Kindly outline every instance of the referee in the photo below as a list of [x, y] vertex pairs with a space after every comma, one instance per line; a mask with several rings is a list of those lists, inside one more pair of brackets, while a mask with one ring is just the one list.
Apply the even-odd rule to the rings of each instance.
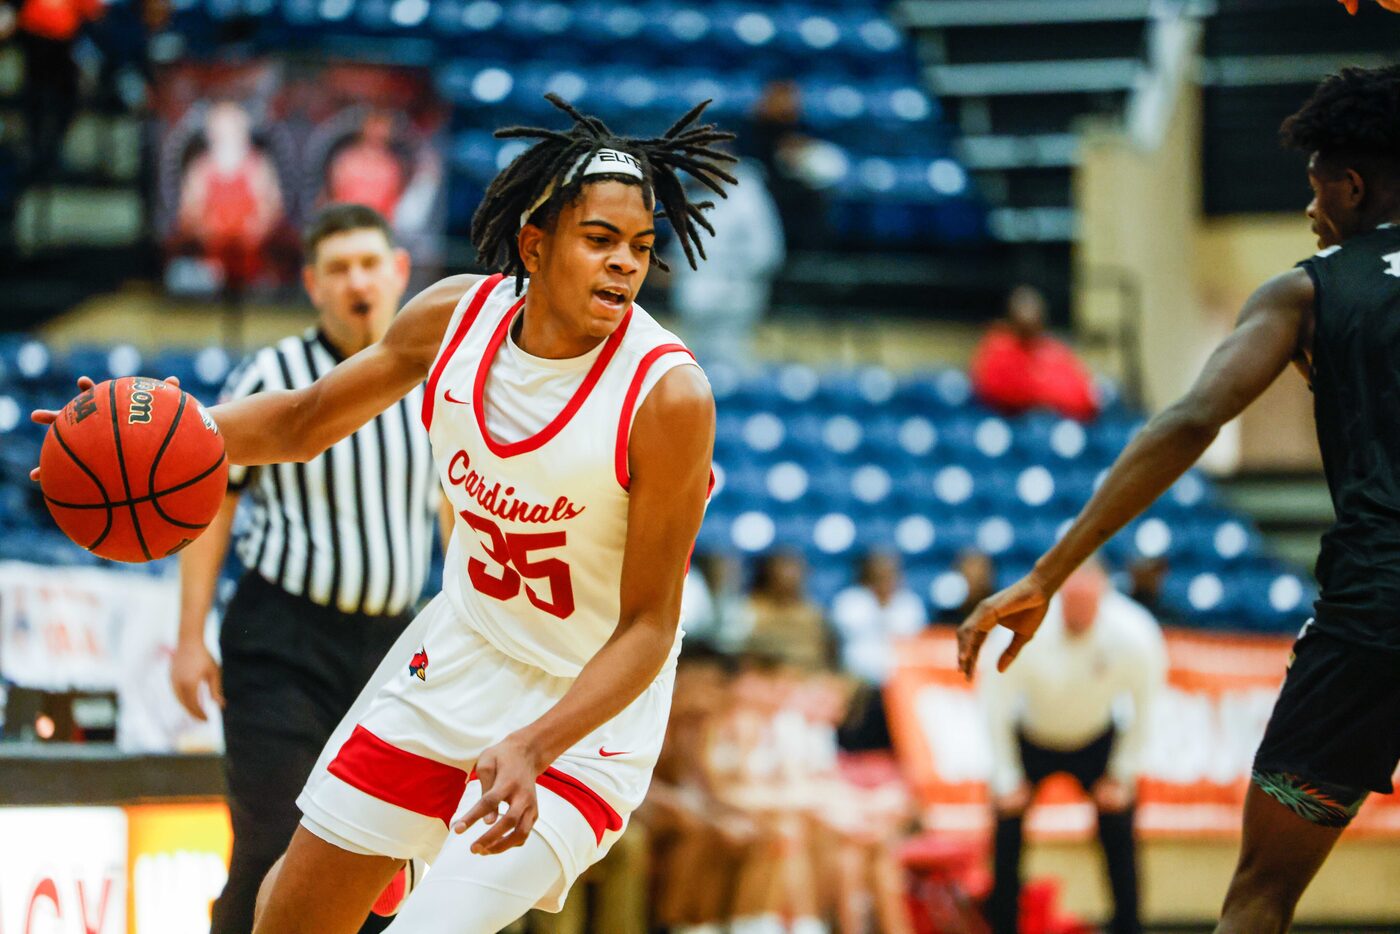
[[[1089, 795], [1097, 811], [1098, 830], [1114, 904], [1110, 934], [1140, 934], [1134, 815], [1137, 777], [1154, 701], [1164, 685], [1167, 665], [1165, 644], [1156, 621], [1140, 606], [1112, 589], [1101, 566], [1092, 560], [1070, 576], [1051, 605], [1037, 639], [1023, 650], [1017, 664], [1001, 674], [984, 675], [979, 686], [991, 739], [991, 791], [996, 821], [994, 841], [994, 885], [986, 910], [994, 934], [1016, 934], [1018, 926], [1023, 817], [1039, 783], [1054, 773], [1069, 773]], [[1131, 703], [1131, 718], [1125, 724], [1119, 710], [1125, 701]]]
[[[172, 684], [182, 705], [202, 720], [201, 684], [223, 708], [226, 777], [234, 838], [228, 880], [213, 908], [211, 934], [249, 934], [259, 883], [291, 839], [300, 816], [294, 802], [329, 736], [410, 618], [427, 576], [434, 525], [441, 500], [428, 440], [419, 420], [422, 387], [311, 462], [230, 469], [229, 496], [207, 532], [181, 553], [181, 632], [172, 665]], [[409, 277], [409, 256], [394, 245], [387, 221], [367, 206], [340, 203], [324, 209], [304, 232], [304, 286], [319, 316], [315, 327], [256, 352], [231, 376], [223, 398], [303, 387], [384, 335], [400, 303]], [[204, 629], [240, 499], [249, 494], [252, 518], [236, 543], [245, 572], [224, 614], [220, 643], [223, 673], [204, 644]], [[372, 917], [364, 930], [381, 930], [384, 920]]]

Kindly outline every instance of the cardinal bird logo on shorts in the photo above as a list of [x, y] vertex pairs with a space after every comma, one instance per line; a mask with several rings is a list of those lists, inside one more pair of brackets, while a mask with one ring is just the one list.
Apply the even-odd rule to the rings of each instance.
[[422, 680], [426, 681], [426, 669], [429, 663], [429, 659], [424, 647], [420, 647], [420, 650], [412, 656], [408, 669], [411, 676], [415, 676]]

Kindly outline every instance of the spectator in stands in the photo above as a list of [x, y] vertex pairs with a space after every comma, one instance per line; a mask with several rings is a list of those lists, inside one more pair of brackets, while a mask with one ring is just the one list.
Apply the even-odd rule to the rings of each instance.
[[748, 657], [727, 695], [732, 699], [712, 730], [706, 759], [717, 798], [751, 817], [758, 831], [746, 851], [746, 867], [736, 880], [730, 931], [739, 934], [825, 934], [832, 918], [841, 934], [861, 934], [871, 929], [869, 914], [875, 914], [881, 932], [903, 934], [910, 931], [895, 844], [908, 814], [908, 799], [899, 781], [858, 788], [843, 775], [837, 747], [836, 726], [845, 716], [851, 682], [840, 674], [803, 672], [772, 658]]
[[752, 335], [756, 324], [769, 307], [772, 282], [785, 260], [784, 234], [777, 207], [768, 191], [764, 168], [752, 160], [743, 160], [730, 169], [740, 183], [731, 189], [727, 198], [714, 198], [715, 207], [706, 215], [716, 232], [712, 242], [707, 246], [708, 261], [695, 270], [684, 260], [679, 240], [673, 239], [670, 247], [672, 278], [671, 304], [682, 320], [686, 341], [702, 363], [723, 363], [744, 366], [752, 361]]
[[74, 43], [85, 24], [100, 18], [106, 9], [102, 0], [11, 0], [0, 3], [0, 41], [14, 34], [23, 52], [24, 66], [21, 102], [28, 138], [28, 148], [25, 174], [30, 182], [51, 182], [62, 165], [62, 149], [67, 132], [79, 106], [79, 70], [73, 56]]
[[[176, 697], [198, 719], [204, 719], [203, 690], [223, 706], [226, 775], [234, 840], [227, 883], [213, 906], [211, 934], [248, 934], [259, 884], [291, 839], [301, 817], [295, 800], [335, 727], [412, 616], [426, 579], [440, 486], [420, 420], [421, 388], [323, 454], [303, 464], [230, 469], [227, 501], [208, 530], [180, 554], [181, 598], [179, 637], [170, 672]], [[306, 229], [304, 283], [318, 314], [316, 326], [254, 354], [230, 378], [224, 398], [241, 398], [260, 391], [301, 388], [384, 336], [398, 308], [409, 277], [409, 256], [394, 246], [386, 220], [363, 205], [335, 205], [320, 212]], [[205, 627], [241, 497], [247, 491], [255, 508], [237, 543], [245, 572], [223, 616], [220, 640], [222, 671], [204, 644]], [[379, 465], [382, 459], [416, 495], [390, 497]], [[372, 917], [363, 930], [382, 930], [382, 919]], [[392, 531], [393, 547], [384, 547], [384, 525]], [[440, 516], [446, 536], [451, 513]], [[365, 451], [380, 451], [379, 457], [366, 461]]]
[[[994, 888], [988, 903], [988, 917], [996, 934], [1017, 932], [1023, 817], [1041, 780], [1060, 771], [1073, 776], [1093, 799], [1114, 905], [1112, 934], [1140, 933], [1134, 815], [1137, 775], [1154, 702], [1164, 683], [1167, 664], [1165, 645], [1156, 621], [1140, 606], [1113, 590], [1102, 567], [1091, 560], [1070, 577], [1051, 605], [1037, 639], [1022, 651], [1017, 663], [1004, 673], [983, 675], [979, 687], [993, 752], [990, 789], [996, 821], [994, 842]], [[1133, 713], [1127, 725], [1115, 721], [1115, 706], [1130, 699]], [[997, 632], [1004, 644], [991, 649], [997, 655], [1009, 640], [1010, 632]]]
[[219, 268], [226, 286], [236, 290], [253, 282], [264, 267], [262, 248], [283, 218], [283, 196], [277, 172], [271, 159], [258, 147], [253, 137], [251, 116], [240, 102], [225, 99], [209, 106], [205, 124], [206, 149], [192, 160], [182, 179], [178, 211], [178, 236], [196, 242], [206, 258]]
[[[812, 848], [816, 839], [826, 844], [826, 836], [814, 838], [812, 821], [816, 808], [832, 799], [812, 781], [828, 771], [827, 764], [835, 755], [834, 728], [814, 729], [799, 697], [810, 675], [769, 651], [747, 655], [731, 689], [732, 703], [711, 732], [706, 758], [713, 785], [721, 801], [751, 817], [757, 826], [754, 858], [736, 882], [730, 934], [823, 934], [827, 930], [818, 918], [830, 893], [820, 891]], [[779, 560], [775, 569], [781, 576], [791, 560]]]
[[1037, 408], [1048, 408], [1070, 418], [1085, 421], [1093, 419], [1099, 411], [1099, 402], [1091, 376], [1069, 346], [1045, 334], [1046, 301], [1039, 291], [1029, 285], [1019, 285], [1008, 294], [1006, 319], [992, 327], [976, 349], [970, 366], [972, 383], [978, 398], [986, 404], [1006, 414], [1013, 415]]
[[780, 216], [786, 244], [791, 251], [822, 249], [830, 242], [826, 217], [826, 205], [813, 164], [825, 147], [801, 128], [801, 90], [793, 80], [776, 80], [768, 83], [756, 105], [750, 126], [739, 138], [745, 154], [757, 159], [767, 172], [767, 184]]
[[807, 594], [805, 588], [806, 565], [798, 554], [790, 552], [775, 552], [760, 559], [747, 602], [748, 633], [745, 650], [771, 656], [801, 671], [816, 671], [830, 669], [832, 661], [832, 644], [821, 609]]
[[712, 780], [711, 745], [717, 726], [729, 716], [735, 702], [732, 660], [705, 646], [687, 642], [678, 662], [673, 703], [665, 741], [646, 801], [636, 814], [650, 835], [656, 880], [654, 922], [675, 934], [719, 934], [736, 914], [743, 917], [752, 910], [739, 901], [742, 884], [744, 897], [751, 899], [756, 885], [745, 880], [771, 878], [774, 846], [758, 844], [759, 827], [754, 818], [718, 797]]
[[329, 203], [353, 201], [371, 207], [392, 222], [398, 201], [407, 183], [408, 174], [404, 157], [395, 147], [393, 114], [375, 109], [364, 117], [359, 132], [343, 144], [332, 156], [327, 167], [325, 199]]
[[942, 610], [938, 615], [936, 622], [956, 625], [962, 622], [981, 601], [995, 592], [996, 574], [995, 564], [990, 556], [974, 548], [969, 548], [959, 554], [953, 568], [962, 578], [966, 586], [966, 592], [960, 605], [950, 610]]
[[351, 202], [367, 204], [383, 215], [402, 242], [410, 243], [432, 225], [432, 210], [441, 186], [442, 170], [437, 149], [402, 131], [391, 111], [375, 109], [366, 113], [357, 132], [340, 143], [334, 150], [325, 169], [325, 187], [320, 198], [325, 203]]
[[1178, 615], [1165, 603], [1162, 592], [1170, 567], [1169, 560], [1164, 556], [1151, 557], [1139, 556], [1128, 565], [1129, 597], [1149, 611], [1161, 625], [1172, 625], [1180, 622]]
[[692, 577], [698, 576], [705, 588], [705, 598], [697, 601], [697, 611], [684, 617], [683, 623], [687, 640], [701, 642], [726, 655], [736, 655], [741, 652], [749, 633], [748, 597], [744, 590], [744, 571], [742, 563], [735, 555], [723, 552], [696, 553], [692, 568]]
[[902, 568], [898, 556], [891, 552], [876, 551], [866, 555], [860, 562], [857, 584], [840, 592], [832, 603], [832, 622], [840, 643], [841, 667], [861, 681], [850, 716], [842, 732], [842, 747], [853, 750], [891, 748], [881, 691], [892, 669], [898, 641], [915, 635], [929, 623], [923, 599], [903, 585]]

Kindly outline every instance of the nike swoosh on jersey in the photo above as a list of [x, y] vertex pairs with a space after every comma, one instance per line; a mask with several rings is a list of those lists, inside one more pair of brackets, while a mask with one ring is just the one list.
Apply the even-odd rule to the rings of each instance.
[[444, 391], [444, 396], [445, 400], [452, 403], [466, 406], [470, 406], [470, 401], [453, 398], [450, 388]]
[[600, 757], [611, 757], [628, 754], [625, 752], [620, 751], [618, 752], [611, 752], [600, 746], [599, 753]]

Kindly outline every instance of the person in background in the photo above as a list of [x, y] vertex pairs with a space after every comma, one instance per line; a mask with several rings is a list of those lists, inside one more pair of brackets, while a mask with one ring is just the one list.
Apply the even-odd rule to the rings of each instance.
[[685, 618], [686, 640], [702, 642], [721, 653], [732, 656], [740, 653], [749, 634], [750, 621], [748, 608], [749, 600], [744, 588], [744, 567], [739, 557], [723, 551], [695, 554], [690, 577], [698, 577], [694, 589], [704, 584], [704, 597], [695, 601], [697, 610]]
[[960, 605], [951, 609], [939, 611], [936, 622], [957, 625], [983, 600], [995, 591], [996, 567], [990, 556], [974, 548], [969, 548], [960, 553], [952, 569], [961, 576], [966, 585], [966, 592]]
[[776, 552], [760, 559], [747, 604], [747, 615], [750, 622], [745, 650], [773, 657], [800, 671], [812, 672], [830, 669], [832, 661], [832, 643], [821, 609], [808, 595], [805, 588], [806, 565], [799, 555], [789, 552]]
[[857, 584], [840, 592], [833, 602], [831, 617], [839, 641], [842, 667], [861, 681], [850, 716], [841, 732], [842, 746], [848, 750], [889, 749], [891, 744], [881, 691], [892, 669], [898, 640], [916, 635], [928, 625], [928, 616], [923, 600], [903, 584], [901, 563], [894, 553], [877, 551], [866, 555], [860, 562]]
[[205, 122], [206, 150], [192, 160], [182, 180], [178, 212], [179, 236], [197, 242], [207, 259], [218, 266], [225, 284], [237, 290], [255, 280], [264, 267], [263, 247], [284, 216], [284, 198], [273, 161], [255, 144], [250, 114], [240, 102], [225, 99], [210, 105]]
[[750, 125], [740, 138], [746, 149], [743, 154], [758, 159], [766, 172], [768, 188], [777, 207], [788, 249], [794, 251], [823, 249], [830, 240], [826, 216], [826, 204], [818, 183], [814, 163], [820, 160], [825, 144], [807, 134], [801, 124], [802, 111], [801, 90], [795, 81], [788, 79], [769, 81], [755, 105]]
[[398, 202], [407, 184], [407, 173], [403, 157], [394, 148], [394, 114], [380, 110], [371, 110], [363, 119], [359, 133], [333, 155], [328, 165], [325, 196], [330, 203], [352, 201], [363, 203], [377, 211], [392, 223]]
[[[248, 934], [259, 884], [292, 837], [301, 817], [295, 801], [329, 736], [411, 617], [427, 576], [440, 488], [421, 418], [422, 387], [325, 453], [304, 463], [230, 469], [229, 497], [211, 527], [180, 554], [181, 592], [180, 634], [170, 672], [176, 696], [191, 715], [204, 720], [202, 689], [223, 707], [226, 775], [234, 839], [227, 884], [213, 906], [211, 934]], [[231, 376], [225, 398], [242, 398], [264, 391], [301, 388], [382, 337], [398, 310], [409, 276], [409, 256], [394, 245], [385, 219], [366, 206], [341, 204], [325, 208], [305, 230], [304, 284], [318, 315], [316, 327], [257, 352]], [[245, 491], [252, 501], [252, 522], [238, 540], [238, 553], [247, 570], [225, 612], [220, 637], [222, 671], [204, 644], [205, 625], [233, 529], [234, 514]], [[383, 919], [371, 918], [363, 930], [381, 930]]]
[[1138, 555], [1128, 566], [1128, 594], [1130, 598], [1145, 608], [1162, 626], [1181, 623], [1179, 616], [1166, 604], [1162, 593], [1166, 578], [1170, 571], [1170, 562], [1166, 556], [1147, 557]]
[[[1140, 933], [1135, 832], [1134, 828], [1135, 786], [1155, 700], [1164, 685], [1167, 663], [1165, 644], [1155, 620], [1142, 607], [1112, 589], [1103, 568], [1092, 560], [1069, 578], [1051, 607], [1037, 639], [1005, 674], [981, 678], [979, 689], [993, 754], [990, 790], [995, 814], [994, 887], [988, 903], [988, 917], [995, 934], [1017, 934], [1023, 818], [1039, 783], [1055, 772], [1069, 773], [1093, 799], [1114, 905], [1111, 934]], [[1115, 707], [1125, 698], [1132, 702], [1132, 718], [1126, 725], [1115, 721]]]
[[693, 270], [683, 259], [679, 242], [671, 241], [671, 304], [683, 323], [685, 339], [701, 362], [746, 366], [752, 362], [752, 335], [757, 322], [769, 307], [772, 282], [785, 261], [784, 233], [776, 205], [768, 190], [765, 169], [753, 160], [744, 160], [731, 169], [738, 182], [725, 199], [715, 199], [715, 207], [707, 215], [716, 233], [707, 251], [707, 262]]
[[674, 934], [723, 934], [733, 917], [753, 913], [741, 896], [751, 904], [772, 874], [777, 855], [775, 841], [759, 841], [759, 825], [753, 817], [720, 799], [713, 779], [710, 757], [712, 737], [718, 725], [731, 717], [736, 703], [734, 688], [734, 660], [705, 645], [687, 640], [678, 661], [675, 692], [665, 739], [646, 801], [636, 814], [652, 842], [654, 874], [654, 921]]
[[79, 102], [79, 70], [73, 56], [74, 42], [85, 25], [104, 16], [105, 4], [99, 0], [0, 0], [0, 41], [15, 36], [23, 52], [24, 61], [22, 106], [28, 140], [25, 174], [31, 182], [52, 181], [62, 165], [62, 147], [69, 127], [77, 111]]
[[975, 350], [970, 367], [970, 374], [976, 396], [985, 404], [1005, 414], [1012, 415], [1039, 408], [1046, 408], [1080, 421], [1092, 420], [1099, 412], [1099, 403], [1091, 375], [1069, 346], [1045, 334], [1046, 301], [1038, 289], [1021, 284], [1008, 293], [1006, 318], [992, 327]]

